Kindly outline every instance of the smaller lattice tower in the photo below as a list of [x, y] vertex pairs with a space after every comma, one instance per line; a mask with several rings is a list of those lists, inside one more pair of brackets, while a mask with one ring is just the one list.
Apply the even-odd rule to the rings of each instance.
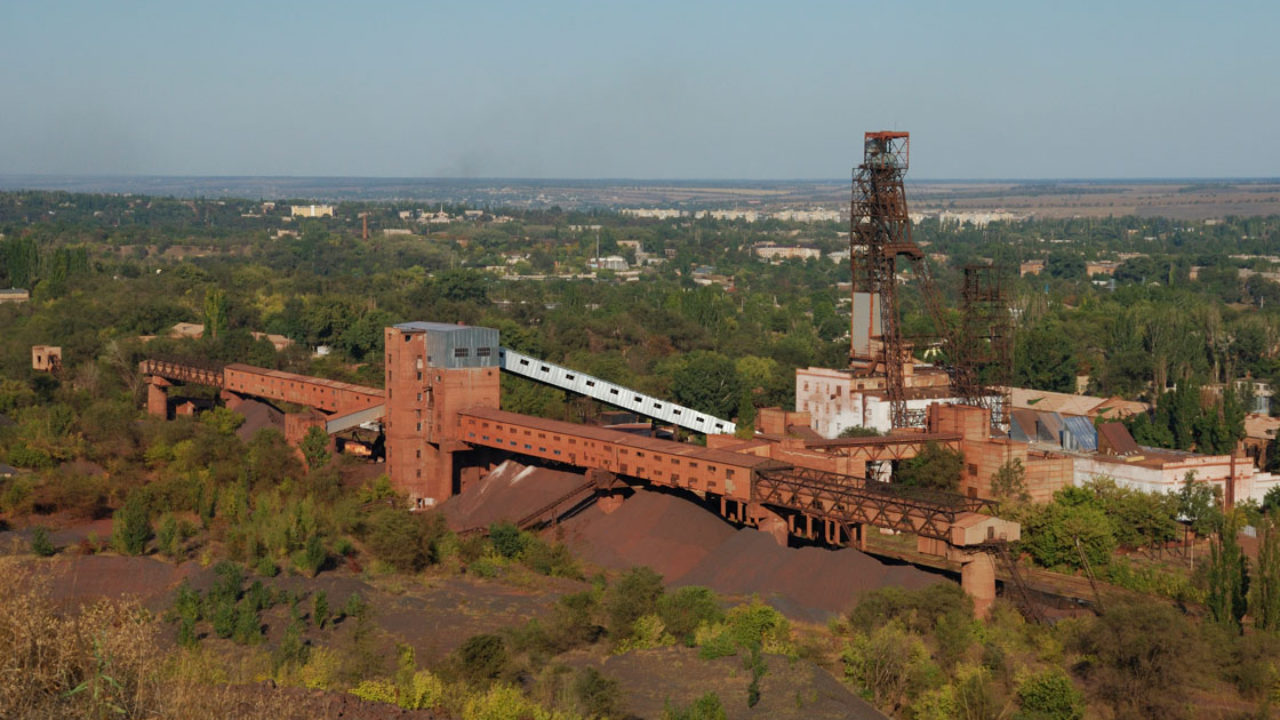
[[1008, 427], [1010, 408], [1009, 386], [1012, 378], [1012, 337], [1011, 318], [1005, 290], [1006, 273], [996, 265], [984, 264], [965, 266], [962, 294], [962, 324], [950, 343], [953, 357], [952, 383], [957, 395], [968, 404], [986, 407], [992, 411], [992, 425]]
[[894, 427], [908, 425], [905, 395], [904, 363], [911, 363], [910, 349], [904, 342], [899, 325], [896, 286], [897, 257], [902, 254], [917, 262], [924, 256], [921, 250], [912, 240], [903, 179], [909, 165], [909, 133], [881, 131], [865, 133], [863, 162], [854, 170], [851, 206], [850, 234], [852, 282], [852, 306], [850, 366], [856, 374], [883, 374]]

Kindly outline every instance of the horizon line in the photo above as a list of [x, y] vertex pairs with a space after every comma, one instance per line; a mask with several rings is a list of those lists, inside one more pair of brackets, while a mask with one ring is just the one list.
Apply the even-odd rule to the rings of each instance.
[[[843, 178], [749, 178], [705, 177], [675, 178], [607, 177], [457, 176], [347, 175], [237, 175], [86, 173], [11, 173], [0, 173], [0, 181], [28, 179], [69, 180], [271, 180], [287, 181], [308, 180], [366, 180], [389, 181], [565, 183], [780, 183], [803, 184], [847, 184], [850, 180]], [[1056, 177], [924, 178], [910, 177], [903, 179], [908, 183], [1115, 183], [1128, 184], [1137, 183], [1226, 182], [1255, 183], [1280, 182], [1280, 176], [1133, 176], [1129, 177]]]

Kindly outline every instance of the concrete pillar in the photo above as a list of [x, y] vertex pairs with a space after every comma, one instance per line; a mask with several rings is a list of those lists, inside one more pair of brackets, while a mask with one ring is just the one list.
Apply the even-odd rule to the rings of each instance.
[[972, 599], [974, 603], [975, 617], [986, 620], [996, 596], [995, 581], [996, 577], [994, 559], [988, 552], [972, 552], [964, 555], [961, 559], [961, 587]]
[[227, 409], [234, 410], [245, 401], [241, 395], [231, 391], [223, 389], [219, 393], [219, 397]]
[[147, 399], [147, 410], [149, 414], [158, 417], [167, 419], [168, 413], [167, 393], [165, 388], [171, 384], [161, 378], [153, 377], [149, 379]]
[[771, 535], [780, 546], [786, 547], [788, 543], [789, 530], [787, 521], [777, 514], [761, 505], [753, 503], [747, 507], [747, 515], [750, 521], [754, 523], [758, 529]]

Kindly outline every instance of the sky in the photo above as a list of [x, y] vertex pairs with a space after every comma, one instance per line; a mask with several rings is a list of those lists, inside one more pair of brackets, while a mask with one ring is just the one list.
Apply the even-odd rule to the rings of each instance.
[[608, 2], [368, 1], [360, 2], [0, 1], [0, 174], [197, 175], [699, 179], [843, 179], [859, 159], [864, 130], [905, 130], [911, 132], [911, 179], [1280, 177], [1280, 2], [984, 1]]

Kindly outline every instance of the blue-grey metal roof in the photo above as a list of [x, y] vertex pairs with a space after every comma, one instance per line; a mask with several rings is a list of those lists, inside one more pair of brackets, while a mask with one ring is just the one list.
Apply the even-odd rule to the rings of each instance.
[[452, 332], [469, 330], [473, 329], [472, 326], [461, 325], [457, 324], [423, 321], [415, 321], [397, 324], [394, 327], [402, 331], [422, 331], [445, 332]]
[[1094, 453], [1097, 449], [1097, 431], [1090, 418], [1079, 416], [1063, 416], [1063, 420], [1067, 430], [1071, 432], [1078, 449]]

